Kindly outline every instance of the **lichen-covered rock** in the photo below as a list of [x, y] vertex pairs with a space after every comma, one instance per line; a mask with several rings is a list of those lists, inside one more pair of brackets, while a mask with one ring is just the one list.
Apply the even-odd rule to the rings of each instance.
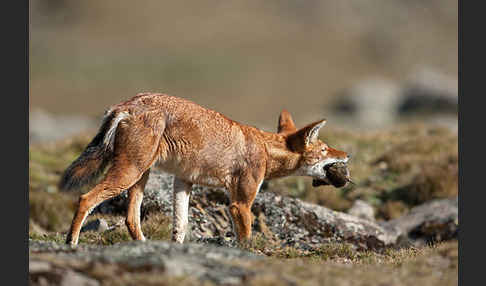
[[433, 242], [457, 238], [459, 225], [458, 216], [458, 196], [453, 198], [439, 199], [428, 202], [414, 208], [407, 214], [401, 217], [380, 224], [388, 231], [398, 237], [398, 236], [407, 238], [416, 244], [420, 244], [428, 242]]
[[[80, 245], [74, 249], [67, 245], [50, 242], [35, 241], [29, 240], [29, 263], [30, 267], [29, 275], [38, 279], [40, 274], [44, 273], [47, 278], [52, 271], [60, 272], [57, 268], [42, 260], [43, 255], [51, 255], [47, 261], [58, 261], [60, 265], [69, 265], [81, 261], [92, 265], [97, 262], [106, 263], [114, 263], [122, 265], [129, 269], [156, 269], [171, 276], [190, 276], [202, 281], [207, 280], [219, 284], [240, 284], [248, 276], [252, 274], [250, 270], [240, 267], [234, 266], [234, 262], [242, 260], [249, 261], [263, 258], [252, 253], [235, 248], [230, 248], [199, 244], [179, 244], [163, 241], [148, 241], [144, 242], [136, 241], [120, 243], [111, 246], [91, 245]], [[83, 277], [92, 284], [96, 285], [90, 277]], [[82, 277], [75, 277], [71, 275], [70, 279], [81, 279]]]
[[99, 218], [88, 222], [82, 227], [81, 232], [90, 231], [103, 232], [109, 229], [108, 223], [103, 218]]
[[269, 192], [259, 194], [254, 204], [253, 210], [260, 210], [264, 212], [266, 219], [266, 225], [278, 238], [295, 247], [299, 247], [303, 244], [317, 247], [323, 243], [332, 242], [340, 242], [345, 241], [353, 244], [359, 248], [364, 249], [380, 249], [386, 246], [391, 245], [395, 242], [396, 236], [391, 236], [381, 227], [373, 222], [366, 220], [344, 213], [331, 210], [325, 207], [301, 201], [297, 199], [279, 196]]
[[[144, 192], [144, 198], [142, 204], [142, 217], [153, 211], [162, 212], [168, 214], [172, 213], [172, 200], [173, 176], [169, 174], [155, 170], [152, 170]], [[127, 209], [127, 201], [128, 196], [126, 191], [118, 196], [102, 203], [92, 212], [95, 213], [102, 213], [106, 214], [125, 213]]]
[[[264, 222], [255, 221], [253, 227], [254, 233], [262, 230], [260, 223], [264, 223], [275, 238], [281, 240], [283, 244], [303, 249], [318, 247], [323, 243], [339, 241], [345, 241], [355, 244], [358, 248], [371, 249], [378, 249], [394, 243], [395, 237], [391, 236], [375, 223], [343, 213], [334, 211], [324, 207], [304, 202], [298, 199], [280, 196], [270, 192], [261, 191], [255, 199], [252, 211], [256, 217], [263, 213]], [[189, 216], [190, 226], [189, 241], [212, 242], [216, 239], [222, 240], [216, 244], [227, 245], [230, 238], [234, 238], [229, 212], [227, 208], [229, 201], [224, 189], [194, 186], [191, 196]], [[172, 215], [172, 176], [155, 170], [151, 173], [146, 187], [141, 213], [146, 214], [153, 211], [158, 211], [170, 216]], [[122, 197], [117, 201], [124, 201]], [[104, 209], [110, 209], [106, 205]]]
[[[409, 237], [416, 239], [423, 236], [428, 240], [433, 236], [438, 240], [451, 238], [457, 226], [457, 202], [456, 198], [455, 215], [453, 207], [442, 212], [435, 202], [415, 209], [408, 215], [388, 223], [379, 223], [353, 215], [335, 211], [322, 206], [309, 203], [293, 198], [280, 196], [261, 189], [253, 204], [252, 211], [255, 217], [253, 228], [254, 233], [262, 232], [267, 238], [269, 234], [283, 245], [291, 246], [304, 250], [319, 247], [323, 244], [331, 242], [348, 242], [360, 249], [381, 249], [387, 246], [395, 246], [398, 238]], [[195, 185], [192, 191], [190, 202], [189, 217], [190, 230], [187, 237], [188, 241], [230, 246], [235, 246], [230, 216], [228, 209], [229, 200], [224, 189], [203, 187]], [[152, 212], [161, 212], [168, 216], [172, 216], [172, 192], [173, 176], [153, 169], [150, 175], [145, 191], [144, 199], [142, 205], [142, 216]], [[125, 212], [126, 207], [119, 207], [126, 202], [126, 193], [119, 197], [100, 206], [107, 210], [117, 210]]]

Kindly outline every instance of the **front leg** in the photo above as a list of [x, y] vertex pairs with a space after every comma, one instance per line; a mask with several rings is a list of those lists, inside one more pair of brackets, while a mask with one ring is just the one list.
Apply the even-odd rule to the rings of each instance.
[[192, 184], [184, 181], [175, 177], [173, 187], [173, 223], [172, 240], [179, 243], [183, 243], [187, 231], [188, 221], [188, 217], [189, 203], [190, 193], [192, 188]]
[[248, 175], [244, 175], [238, 179], [238, 184], [230, 189], [231, 203], [229, 207], [229, 210], [232, 217], [233, 224], [233, 228], [236, 232], [238, 241], [242, 242], [251, 238], [253, 216], [251, 212], [251, 207], [256, 196], [263, 181], [263, 176], [258, 176], [255, 180], [254, 176]]

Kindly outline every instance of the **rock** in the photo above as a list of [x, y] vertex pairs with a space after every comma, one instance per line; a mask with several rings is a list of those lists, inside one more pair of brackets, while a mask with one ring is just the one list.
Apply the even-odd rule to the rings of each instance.
[[427, 120], [457, 131], [458, 91], [458, 78], [450, 77], [434, 70], [425, 68], [415, 73], [402, 83], [398, 84], [392, 81], [380, 78], [372, 78], [359, 81], [350, 87], [339, 92], [329, 111], [333, 113], [333, 117], [347, 125], [369, 128], [383, 128], [404, 120], [417, 120], [419, 114], [421, 119], [425, 116]]
[[[362, 219], [351, 215], [331, 210], [322, 206], [307, 203], [297, 199], [280, 196], [270, 192], [260, 191], [255, 200], [252, 209], [253, 214], [257, 217], [262, 213], [266, 227], [276, 238], [281, 240], [284, 244], [300, 248], [317, 247], [323, 243], [338, 241], [345, 241], [350, 242], [363, 249], [378, 249], [394, 243], [395, 237], [388, 235], [382, 227], [371, 221]], [[216, 240], [219, 245], [232, 244], [224, 240], [225, 236], [234, 238], [230, 216], [228, 209], [229, 200], [224, 189], [203, 187], [194, 185], [190, 201], [190, 236], [192, 241], [209, 243]], [[173, 176], [153, 169], [150, 175], [145, 191], [144, 199], [142, 205], [142, 214], [147, 214], [154, 211], [161, 212], [168, 216], [172, 216], [172, 186]], [[262, 229], [259, 222], [255, 220], [253, 229], [255, 233]], [[104, 209], [110, 209], [106, 205]]]
[[70, 136], [76, 135], [84, 131], [98, 128], [99, 122], [88, 117], [71, 115], [56, 115], [50, 114], [42, 110], [38, 109], [30, 112], [29, 115], [29, 144], [51, 142], [69, 137]]
[[393, 233], [397, 236], [404, 236], [417, 245], [424, 243], [434, 242], [458, 238], [458, 196], [454, 198], [440, 199], [431, 201], [411, 209], [409, 213], [401, 217], [380, 224], [391, 233]]
[[400, 115], [415, 115], [419, 113], [426, 114], [457, 114], [458, 108], [458, 82], [457, 78], [450, 77], [436, 71], [429, 69], [422, 69], [410, 77], [405, 83], [402, 90], [399, 104], [397, 110]]
[[[455, 204], [444, 209], [443, 203], [432, 203], [417, 207], [414, 211], [405, 216], [387, 223], [378, 223], [373, 221], [374, 211], [363, 202], [357, 202], [350, 214], [334, 211], [325, 207], [309, 203], [293, 198], [280, 196], [260, 189], [252, 207], [252, 212], [255, 217], [253, 228], [254, 233], [263, 232], [266, 237], [270, 233], [274, 239], [280, 241], [282, 245], [292, 246], [303, 250], [318, 247], [325, 243], [334, 242], [348, 242], [360, 249], [382, 249], [388, 246], [393, 246], [398, 242], [402, 243], [404, 238], [409, 236], [413, 238], [435, 236], [439, 239], [447, 239], [457, 226], [457, 198]], [[229, 200], [224, 189], [220, 188], [211, 188], [194, 185], [190, 200], [188, 241], [228, 246], [235, 246], [230, 215], [228, 210]], [[172, 217], [172, 190], [173, 176], [153, 169], [146, 186], [142, 208], [142, 217], [152, 212], [161, 212], [168, 217]], [[105, 202], [105, 209], [110, 209], [109, 202]], [[123, 193], [117, 201], [123, 201]], [[127, 209], [123, 208], [123, 215]]]
[[390, 235], [382, 227], [371, 221], [366, 220], [344, 213], [331, 210], [325, 207], [301, 201], [297, 199], [279, 196], [269, 192], [258, 194], [252, 209], [256, 213], [263, 211], [266, 218], [265, 222], [268, 228], [280, 239], [284, 241], [288, 244], [298, 248], [302, 245], [316, 247], [324, 243], [333, 242], [348, 242], [355, 245], [359, 249], [381, 249], [394, 243], [396, 239], [395, 235]]
[[372, 78], [359, 81], [351, 87], [340, 92], [336, 100], [332, 105], [332, 111], [338, 115], [352, 119], [354, 125], [357, 121], [361, 126], [370, 127], [382, 127], [388, 124], [393, 123], [396, 118], [396, 107], [400, 99], [400, 87], [392, 81], [380, 78]]
[[97, 286], [101, 284], [96, 280], [86, 276], [74, 271], [66, 271], [62, 277], [62, 279], [59, 285], [62, 286], [70, 286], [74, 285], [85, 286]]
[[99, 218], [88, 222], [82, 227], [81, 232], [89, 231], [102, 232], [103, 232], [109, 229], [108, 223], [103, 218]]
[[[152, 211], [162, 212], [170, 215], [172, 211], [172, 198], [173, 180], [173, 176], [156, 170], [152, 170], [144, 192], [144, 198], [142, 204], [142, 216], [143, 216]], [[114, 213], [121, 214], [126, 213], [127, 207], [127, 200], [128, 196], [126, 191], [118, 196], [102, 203], [92, 211], [93, 213], [114, 214]]]
[[[243, 261], [249, 262], [264, 258], [251, 253], [235, 248], [218, 247], [210, 245], [196, 244], [180, 244], [163, 241], [135, 241], [120, 243], [111, 246], [91, 245], [79, 245], [74, 252], [70, 246], [51, 242], [35, 241], [29, 240], [29, 261], [41, 259], [45, 253], [53, 254], [60, 265], [68, 265], [74, 263], [80, 267], [81, 262], [90, 265], [97, 263], [103, 263], [123, 265], [123, 271], [128, 271], [140, 269], [151, 269], [151, 271], [158, 271], [171, 276], [179, 276], [188, 275], [202, 281], [210, 281], [217, 284], [241, 284], [248, 276], [253, 275], [252, 271], [236, 265], [235, 263]], [[79, 283], [87, 277], [74, 276], [71, 272], [70, 276], [64, 277], [62, 282], [69, 278], [72, 283], [68, 285], [84, 285]], [[29, 272], [30, 277], [35, 273]], [[83, 282], [87, 285], [96, 285]], [[54, 260], [51, 255], [50, 260]]]
[[93, 286], [97, 286], [101, 284], [98, 281], [94, 279], [68, 268], [58, 266], [51, 264], [52, 258], [45, 261], [35, 255], [36, 254], [29, 253], [29, 275], [30, 281], [29, 285], [54, 285], [67, 286], [74, 285]]
[[353, 205], [348, 211], [348, 214], [365, 219], [373, 221], [375, 220], [375, 211], [373, 207], [371, 205], [364, 201], [360, 200], [356, 200]]
[[47, 262], [35, 260], [31, 259], [33, 260], [29, 260], [29, 273], [35, 274], [38, 273], [46, 272], [50, 270], [51, 270], [51, 265]]

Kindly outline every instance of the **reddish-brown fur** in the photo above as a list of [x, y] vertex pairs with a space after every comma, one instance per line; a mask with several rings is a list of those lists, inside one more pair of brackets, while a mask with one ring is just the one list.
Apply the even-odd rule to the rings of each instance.
[[[252, 216], [250, 209], [260, 186], [263, 180], [292, 175], [310, 175], [321, 179], [325, 178], [318, 167], [330, 160], [347, 160], [347, 154], [329, 147], [317, 138], [318, 129], [323, 126], [326, 121], [319, 121], [297, 130], [289, 113], [284, 110], [279, 119], [278, 133], [270, 133], [234, 121], [215, 111], [204, 108], [186, 99], [155, 93], [142, 93], [109, 109], [106, 115], [118, 120], [110, 126], [116, 129], [112, 143], [91, 144], [101, 150], [105, 149], [113, 153], [105, 158], [89, 159], [100, 162], [85, 162], [82, 157], [73, 163], [64, 176], [61, 186], [70, 186], [71, 174], [81, 175], [93, 166], [101, 166], [102, 159], [112, 163], [103, 180], [87, 193], [82, 195], [67, 239], [68, 243], [77, 244], [80, 228], [86, 217], [93, 208], [106, 199], [113, 197], [128, 189], [129, 193], [129, 204], [126, 223], [132, 238], [139, 240], [144, 239], [140, 226], [140, 206], [143, 196], [143, 191], [151, 167], [157, 163], [160, 168], [175, 175], [177, 179], [187, 185], [196, 184], [223, 187], [228, 189], [231, 203], [229, 207], [238, 239], [248, 239], [251, 235]], [[99, 138], [108, 131], [100, 128]], [[113, 139], [106, 134], [104, 138]]]

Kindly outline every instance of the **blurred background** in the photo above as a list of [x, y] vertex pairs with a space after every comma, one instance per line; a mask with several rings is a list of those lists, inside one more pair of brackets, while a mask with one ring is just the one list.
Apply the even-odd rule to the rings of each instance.
[[[79, 193], [60, 192], [57, 187], [62, 172], [79, 156], [96, 132], [105, 109], [140, 92], [151, 91], [183, 97], [220, 112], [232, 119], [270, 131], [276, 131], [278, 117], [283, 107], [290, 111], [298, 128], [325, 117], [329, 121], [319, 134], [328, 145], [353, 155], [348, 167], [355, 183], [339, 189], [330, 186], [312, 187], [312, 179], [307, 177], [289, 177], [265, 182], [261, 190], [294, 198], [380, 223], [406, 219], [408, 214], [426, 210], [435, 215], [444, 214], [430, 208], [429, 201], [439, 200], [452, 208], [453, 215], [431, 223], [417, 222], [418, 227], [407, 230], [409, 239], [418, 245], [457, 238], [458, 158], [458, 0], [349, 0], [345, 1], [313, 0], [220, 1], [30, 0], [30, 14], [29, 238], [63, 242], [78, 202]], [[104, 219], [113, 231], [100, 231], [84, 236], [84, 243], [110, 244], [131, 239], [122, 221], [126, 211], [126, 200], [121, 195], [99, 206], [93, 213]], [[170, 239], [169, 215], [144, 210], [144, 231], [150, 239]], [[457, 269], [441, 263], [448, 270], [432, 271], [428, 266], [418, 266], [428, 273], [453, 273], [457, 278]], [[191, 196], [191, 205], [206, 205], [204, 196]], [[211, 200], [211, 209], [226, 205], [227, 201]], [[151, 190], [168, 191], [168, 185], [154, 185]], [[216, 213], [211, 228], [220, 224]], [[347, 269], [342, 275], [346, 281], [350, 273]], [[414, 270], [406, 277], [415, 277], [418, 272]], [[229, 214], [223, 219], [230, 225]], [[154, 181], [161, 174], [154, 171]]]
[[435, 121], [457, 130], [458, 17], [457, 0], [400, 1], [379, 0], [373, 1], [350, 0], [346, 1], [289, 0], [247, 1], [183, 1], [69, 0], [30, 0], [30, 95], [31, 137], [53, 132], [53, 128], [42, 128], [47, 124], [56, 124], [56, 130], [83, 128], [97, 124], [106, 107], [145, 91], [161, 92], [186, 98], [218, 111], [237, 121], [275, 132], [278, 115], [283, 107], [289, 109], [298, 127], [322, 118], [328, 118], [328, 125], [346, 128], [382, 128], [408, 120]]

